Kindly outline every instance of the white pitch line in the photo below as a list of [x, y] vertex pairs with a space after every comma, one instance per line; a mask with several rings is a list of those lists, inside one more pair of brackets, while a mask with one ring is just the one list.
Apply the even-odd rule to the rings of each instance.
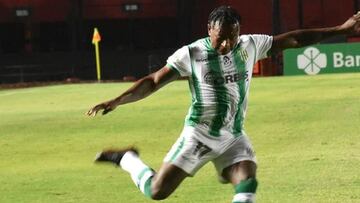
[[28, 93], [32, 93], [35, 91], [29, 90], [22, 90], [24, 91], [9, 92], [1, 93], [1, 90], [0, 93], [0, 97], [3, 96], [9, 96], [19, 94]]

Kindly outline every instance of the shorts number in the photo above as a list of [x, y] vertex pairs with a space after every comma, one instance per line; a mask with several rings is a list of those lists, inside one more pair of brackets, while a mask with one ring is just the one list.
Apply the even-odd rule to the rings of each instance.
[[196, 155], [197, 154], [199, 158], [203, 156], [213, 150], [210, 149], [212, 148], [210, 148], [202, 143], [203, 142], [198, 142], [198, 143], [195, 148], [193, 152], [193, 155]]

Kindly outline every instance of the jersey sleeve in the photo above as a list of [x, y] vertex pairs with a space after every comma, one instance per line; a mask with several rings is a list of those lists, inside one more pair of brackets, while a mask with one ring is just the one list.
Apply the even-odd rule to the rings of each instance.
[[179, 49], [172, 55], [167, 59], [167, 66], [171, 68], [176, 70], [182, 76], [187, 76], [191, 75], [191, 66], [189, 50], [188, 46], [183, 46], [183, 47]]
[[265, 58], [269, 56], [269, 51], [272, 45], [273, 39], [273, 37], [268, 35], [254, 34], [256, 35], [250, 35], [250, 36], [254, 42], [254, 43], [256, 47], [256, 60], [260, 60]]

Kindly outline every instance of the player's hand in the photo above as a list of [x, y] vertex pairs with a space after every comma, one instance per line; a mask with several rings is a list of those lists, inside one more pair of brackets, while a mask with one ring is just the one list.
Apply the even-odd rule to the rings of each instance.
[[91, 116], [96, 116], [98, 112], [102, 110], [102, 115], [104, 115], [110, 112], [111, 111], [113, 111], [116, 107], [113, 101], [106, 101], [108, 102], [104, 102], [97, 105], [91, 108], [86, 114], [86, 115]]
[[359, 11], [351, 17], [343, 24], [340, 27], [341, 30], [345, 30], [347, 34], [352, 35], [359, 35], [360, 33], [360, 11]]

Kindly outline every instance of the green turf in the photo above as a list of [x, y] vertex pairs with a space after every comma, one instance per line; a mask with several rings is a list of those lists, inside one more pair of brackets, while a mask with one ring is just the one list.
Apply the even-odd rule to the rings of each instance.
[[[133, 104], [122, 106], [108, 115], [90, 118], [83, 115], [94, 104], [116, 96], [132, 84], [128, 83], [88, 84], [64, 85], [8, 90], [0, 90], [0, 202], [110, 202], [133, 203], [152, 202], [140, 194], [126, 173], [109, 165], [96, 165], [92, 163], [95, 153], [104, 147], [115, 146], [119, 147], [134, 144], [140, 148], [143, 160], [155, 169], [159, 167], [164, 156], [181, 131], [190, 100], [186, 81], [178, 81], [169, 85], [147, 99]], [[344, 74], [309, 77], [289, 77], [255, 78], [252, 83], [246, 128], [256, 150], [259, 163], [258, 178], [260, 183], [257, 195], [257, 202], [263, 203], [276, 202], [326, 202], [360, 202], [360, 74]], [[227, 203], [231, 201], [233, 194], [232, 186], [219, 184], [213, 166], [209, 163], [193, 178], [186, 180], [176, 192], [165, 202], [174, 203], [200, 202]]]

